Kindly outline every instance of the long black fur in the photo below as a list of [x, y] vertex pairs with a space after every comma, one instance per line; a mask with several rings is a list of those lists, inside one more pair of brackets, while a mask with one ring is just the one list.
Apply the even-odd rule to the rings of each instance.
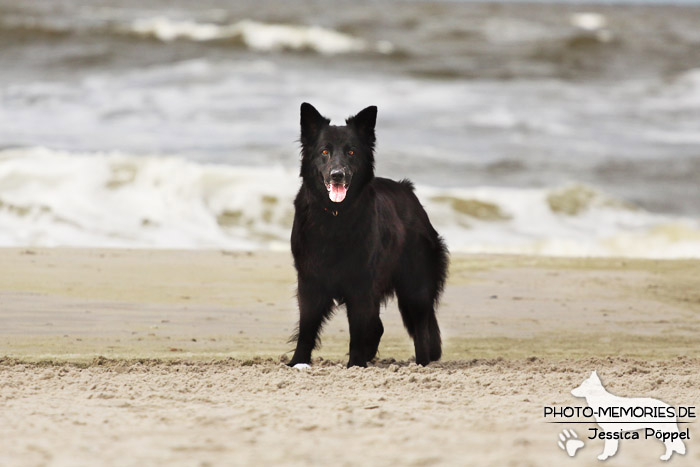
[[[301, 107], [301, 187], [294, 202], [295, 214], [291, 238], [291, 246], [298, 277], [298, 299], [300, 315], [297, 333], [291, 338], [297, 342], [295, 352], [289, 364], [310, 363], [312, 350], [319, 344], [319, 333], [337, 304], [346, 303], [350, 331], [349, 366], [364, 366], [375, 357], [383, 331], [379, 307], [395, 293], [404, 324], [414, 343], [417, 364], [426, 365], [441, 358], [441, 338], [435, 310], [447, 276], [448, 252], [443, 241], [431, 224], [409, 181], [398, 182], [374, 176], [374, 158], [376, 107], [368, 107], [346, 121], [346, 126], [334, 126], [311, 105], [305, 102]], [[345, 200], [334, 203], [329, 197], [328, 183], [337, 179], [349, 184]]]

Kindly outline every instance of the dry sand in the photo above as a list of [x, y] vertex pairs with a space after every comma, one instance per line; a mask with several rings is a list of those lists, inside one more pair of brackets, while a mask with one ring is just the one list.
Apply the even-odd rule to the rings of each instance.
[[[593, 425], [550, 424], [543, 417], [544, 405], [584, 406], [585, 402], [569, 394], [595, 368], [610, 391], [623, 396], [656, 397], [675, 405], [697, 405], [700, 393], [700, 261], [592, 260], [496, 256], [455, 256], [439, 317], [445, 341], [444, 361], [421, 369], [408, 361], [413, 352], [393, 303], [383, 313], [386, 331], [380, 350], [380, 361], [368, 369], [345, 369], [348, 327], [341, 309], [326, 329], [313, 369], [299, 372], [283, 365], [293, 347], [286, 343], [296, 320], [293, 267], [287, 253], [187, 252], [132, 250], [4, 249], [0, 257], [0, 465], [235, 465], [239, 464], [400, 465], [592, 465], [602, 450], [603, 440], [589, 440], [573, 460], [556, 446], [558, 432], [574, 427], [582, 438]], [[611, 465], [657, 465], [664, 448], [657, 440], [622, 441], [618, 454], [604, 463]], [[691, 436], [686, 456], [673, 455], [672, 465], [700, 465], [697, 425], [689, 422]]]

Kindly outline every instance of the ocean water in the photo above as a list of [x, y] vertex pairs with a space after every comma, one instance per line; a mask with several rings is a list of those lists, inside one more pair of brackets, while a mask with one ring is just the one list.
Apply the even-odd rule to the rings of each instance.
[[291, 201], [299, 186], [298, 109], [307, 100], [336, 123], [369, 105], [378, 105], [377, 174], [413, 180], [434, 224], [454, 251], [646, 257], [700, 257], [700, 27], [700, 6], [692, 2], [615, 4], [382, 1], [332, 2], [232, 1], [0, 0], [0, 217], [0, 246], [43, 245], [261, 249], [287, 249], [293, 211]]

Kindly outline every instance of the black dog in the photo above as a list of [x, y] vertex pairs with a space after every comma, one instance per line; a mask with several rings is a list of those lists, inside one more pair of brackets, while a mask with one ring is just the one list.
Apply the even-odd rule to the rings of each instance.
[[298, 341], [290, 366], [310, 362], [312, 350], [317, 346], [322, 325], [331, 315], [335, 303], [346, 304], [350, 330], [349, 366], [364, 366], [376, 356], [383, 329], [379, 308], [395, 291], [405, 327], [414, 340], [416, 363], [424, 365], [441, 358], [441, 340], [435, 309], [447, 275], [448, 253], [444, 242], [432, 226], [409, 181], [398, 182], [374, 176], [374, 151], [377, 108], [372, 105], [346, 120], [346, 126], [334, 126], [310, 104], [301, 104], [302, 185], [295, 200], [295, 214], [291, 238], [291, 247], [298, 276], [298, 298], [300, 317], [297, 334], [291, 339]]

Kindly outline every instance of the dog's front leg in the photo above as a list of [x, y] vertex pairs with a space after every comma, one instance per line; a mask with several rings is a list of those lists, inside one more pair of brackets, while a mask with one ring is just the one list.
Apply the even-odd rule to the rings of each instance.
[[383, 332], [383, 328], [379, 315], [379, 305], [374, 303], [368, 299], [349, 299], [347, 303], [347, 309], [350, 332], [350, 342], [348, 367], [355, 366], [366, 367], [369, 360], [373, 359], [377, 352], [379, 341]]
[[319, 342], [319, 333], [324, 322], [330, 315], [333, 303], [331, 298], [316, 281], [310, 280], [303, 280], [300, 278], [298, 284], [298, 300], [300, 316], [296, 338], [297, 343], [294, 355], [288, 365], [293, 366], [300, 363], [310, 364], [311, 360], [311, 352], [315, 349]]
[[613, 456], [617, 452], [619, 441], [616, 439], [606, 439], [605, 441], [603, 453], [597, 457], [601, 461]]

